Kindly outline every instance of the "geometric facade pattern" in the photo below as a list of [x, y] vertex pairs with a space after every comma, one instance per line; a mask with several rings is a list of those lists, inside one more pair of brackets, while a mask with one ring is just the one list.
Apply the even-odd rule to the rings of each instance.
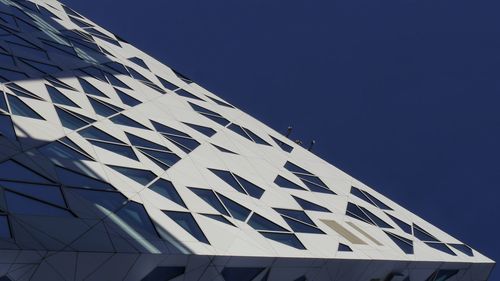
[[268, 280], [403, 280], [407, 281], [486, 280], [494, 262], [284, 137], [275, 131], [216, 96], [181, 74], [159, 62], [55, 0], [0, 0], [0, 280], [144, 280], [148, 281], [177, 280], [263, 281]]

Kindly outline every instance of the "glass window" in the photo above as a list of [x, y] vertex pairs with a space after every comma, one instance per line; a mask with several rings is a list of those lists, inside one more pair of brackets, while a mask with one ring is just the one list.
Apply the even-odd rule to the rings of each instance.
[[275, 210], [282, 215], [284, 215], [300, 221], [311, 225], [315, 225], [314, 223], [304, 211], [299, 210], [295, 210], [285, 209], [276, 208], [273, 210]]
[[217, 133], [216, 132], [214, 129], [207, 127], [199, 125], [188, 123], [183, 123], [190, 127], [203, 134], [209, 137], [210, 137]]
[[246, 128], [243, 128], [247, 134], [251, 137], [254, 142], [258, 144], [266, 145], [270, 146], [271, 145], [257, 135], [250, 130]]
[[184, 96], [183, 97], [195, 99], [199, 100], [203, 100], [202, 99], [183, 89], [179, 89], [174, 92], [180, 96]]
[[231, 122], [222, 117], [206, 114], [201, 114], [204, 116], [219, 124], [223, 126], [225, 126]]
[[125, 132], [125, 133], [132, 145], [137, 146], [135, 147], [140, 147], [144, 148], [162, 150], [169, 151], [169, 149], [161, 145], [154, 143], [150, 141], [137, 136], [129, 133], [127, 132]]
[[312, 226], [289, 218], [284, 216], [282, 216], [283, 218], [292, 229], [294, 232], [301, 233], [323, 234], [324, 234], [324, 232], [317, 228]]
[[81, 86], [82, 86], [84, 92], [90, 95], [93, 95], [108, 98], [104, 93], [99, 90], [94, 86], [87, 81], [81, 78], [78, 78], [79, 81]]
[[233, 106], [225, 102], [215, 98], [208, 96], [207, 96], [209, 99], [213, 101], [219, 105], [229, 107], [234, 108]]
[[229, 214], [215, 194], [212, 190], [203, 189], [190, 187], [189, 189], [198, 196], [211, 206], [221, 214], [229, 216]]
[[122, 102], [127, 105], [131, 107], [132, 107], [142, 103], [138, 100], [125, 93], [124, 92], [117, 89], [115, 89], [115, 90], [119, 97]]
[[299, 173], [304, 174], [311, 175], [313, 174], [304, 169], [288, 161], [287, 160], [284, 167], [288, 170], [293, 173]]
[[223, 152], [232, 154], [236, 154], [236, 153], [220, 146], [213, 144], [212, 145], [220, 151]]
[[[8, 218], [6, 215], [1, 215], [0, 218], [0, 238], [4, 239], [8, 239], [11, 238], [11, 233], [9, 225]], [[2, 280], [1, 278], [0, 281]]]
[[7, 162], [0, 163], [0, 171], [8, 171], [8, 173], [2, 173], [1, 179], [8, 180], [14, 180], [23, 182], [46, 183], [50, 184], [51, 182], [37, 173], [16, 162], [12, 160], [5, 161]]
[[62, 125], [67, 128], [71, 130], [75, 130], [83, 127], [89, 124], [87, 123], [73, 115], [64, 110], [61, 109], [57, 107], [55, 109], [58, 116]]
[[132, 127], [149, 130], [148, 128], [141, 124], [122, 114], [121, 114], [111, 118], [110, 120], [116, 124], [118, 124]]
[[360, 209], [368, 216], [369, 216], [372, 221], [378, 226], [382, 228], [390, 228], [392, 229], [393, 227], [366, 209], [366, 208], [359, 206]]
[[63, 207], [66, 207], [65, 199], [64, 201], [61, 191], [57, 186], [37, 184], [23, 183], [16, 182], [0, 181], [0, 185], [5, 188], [12, 191], [43, 201]]
[[349, 202], [347, 206], [346, 215], [350, 216], [357, 219], [365, 222], [371, 224], [375, 225], [375, 224], [358, 206]]
[[231, 172], [222, 170], [213, 169], [209, 169], [210, 171], [216, 175], [225, 182], [236, 190], [244, 194], [246, 194], [245, 190], [242, 188]]
[[[106, 72], [104, 72], [106, 77], [110, 84], [116, 87], [119, 87], [127, 89], [131, 89], [130, 87], [120, 80], [114, 75], [110, 74]], [[116, 88], [114, 89], [118, 91]]]
[[174, 186], [171, 182], [163, 179], [159, 179], [151, 185], [149, 187], [150, 189], [176, 203], [183, 207], [187, 208], [185, 204]]
[[240, 126], [233, 123], [232, 122], [227, 128], [238, 134], [243, 137], [249, 140], [253, 141], [247, 134]]
[[62, 217], [74, 217], [71, 213], [64, 209], [56, 207], [52, 205], [43, 203], [40, 201], [29, 198], [12, 192], [7, 191], [3, 194], [5, 194], [5, 199], [7, 203], [7, 208], [11, 213], [29, 215], [39, 216]]
[[200, 145], [200, 143], [195, 140], [191, 138], [182, 137], [171, 135], [163, 135], [165, 138], [173, 143], [182, 150], [187, 153], [189, 153]]
[[101, 216], [106, 216], [124, 206], [124, 204], [128, 201], [127, 198], [118, 192], [101, 191], [97, 190], [81, 189], [69, 189], [83, 199], [89, 202], [92, 207], [96, 207], [99, 206], [99, 212], [104, 212]]
[[9, 89], [15, 94], [20, 97], [25, 97], [33, 99], [42, 100], [44, 100], [43, 99], [31, 92], [17, 85], [17, 84], [12, 83], [5, 86]]
[[413, 245], [413, 241], [410, 240], [400, 236], [394, 234], [389, 232], [385, 232], [401, 250], [407, 254], [413, 254], [414, 252]]
[[185, 273], [185, 267], [157, 267], [152, 271], [147, 275], [147, 276], [142, 279], [142, 281], [166, 281], [171, 280]]
[[150, 218], [142, 204], [130, 201], [122, 208], [115, 214], [126, 223], [131, 226], [136, 231], [147, 237], [159, 238], [157, 233]]
[[55, 77], [49, 75], [44, 78], [51, 84], [56, 87], [64, 88], [70, 90], [75, 91], [77, 90], [67, 84], [56, 78], [53, 78]]
[[107, 117], [117, 113], [119, 111], [117, 111], [113, 108], [107, 105], [103, 102], [98, 101], [92, 98], [89, 98], [88, 100], [96, 113], [102, 116]]
[[63, 105], [78, 107], [75, 103], [65, 96], [65, 95], [55, 88], [51, 86], [46, 86], [47, 89], [50, 97], [53, 103], [55, 103]]
[[413, 224], [413, 232], [415, 237], [422, 241], [429, 241], [436, 242], [440, 242], [437, 238], [427, 232], [417, 225], [415, 224]]
[[124, 75], [129, 76], [131, 76], [130, 75], [125, 67], [121, 64], [117, 62], [113, 61], [103, 64], [115, 71], [111, 71], [113, 72], [117, 72]]
[[330, 211], [326, 208], [322, 206], [316, 204], [294, 196], [292, 196], [296, 201], [304, 210], [315, 211], [326, 212], [330, 213]]
[[260, 199], [265, 191], [261, 188], [257, 186], [249, 181], [237, 175], [234, 175], [240, 184], [244, 188], [248, 195], [258, 199]]
[[284, 142], [283, 142], [272, 136], [270, 136], [276, 144], [280, 146], [282, 150], [283, 150], [290, 153], [293, 149], [293, 147], [289, 145]]
[[121, 174], [135, 181], [140, 184], [145, 185], [152, 181], [157, 176], [151, 172], [146, 170], [136, 169], [124, 167], [108, 165], [110, 167]]
[[221, 273], [225, 281], [251, 281], [261, 273], [265, 268], [240, 267], [225, 267], [222, 271]]
[[87, 139], [92, 139], [104, 141], [119, 143], [123, 144], [124, 143], [117, 139], [97, 128], [93, 126], [92, 126], [80, 131], [79, 132], [80, 135]]
[[460, 271], [458, 270], [439, 270], [435, 272], [425, 281], [445, 281], [454, 276]]
[[61, 71], [61, 68], [57, 67], [57, 66], [32, 60], [27, 59], [18, 57], [20, 61], [21, 61], [28, 65], [45, 74], [47, 74], [56, 73]]
[[10, 106], [12, 114], [25, 117], [43, 120], [46, 120], [42, 117], [22, 101], [18, 98], [14, 96], [8, 95], [8, 99]]
[[137, 57], [131, 57], [133, 58], [129, 58], [129, 60], [142, 67], [149, 70], [149, 69], [145, 62], [141, 59]]
[[0, 114], [0, 135], [2, 135], [10, 139], [11, 140], [17, 141], [17, 136], [14, 129], [11, 118], [7, 115]]
[[405, 232], [411, 235], [412, 233], [411, 225], [410, 225], [395, 217], [387, 213], [386, 214], [404, 231]]
[[152, 121], [152, 123], [156, 130], [160, 133], [170, 135], [174, 135], [186, 137], [191, 137], [185, 133], [180, 131], [164, 125], [156, 122]]
[[352, 250], [349, 246], [342, 243], [339, 243], [338, 250], [338, 251], [345, 252], [352, 252]]
[[430, 242], [426, 242], [427, 245], [435, 249], [448, 254], [451, 255], [456, 256], [456, 252], [455, 254], [446, 244], [442, 243]]
[[169, 90], [173, 91], [179, 88], [179, 87], [158, 76], [156, 76], [161, 83], [164, 87], [165, 88]]
[[93, 144], [93, 145], [101, 148], [115, 153], [133, 160], [138, 161], [138, 159], [132, 148], [128, 146], [124, 145], [115, 144], [111, 143], [98, 141], [90, 140], [89, 142]]
[[2, 91], [0, 91], [0, 109], [1, 109], [6, 112], [9, 112], [7, 105], [7, 103], [5, 99], [5, 93]]
[[233, 218], [243, 221], [245, 221], [251, 211], [248, 209], [233, 201], [229, 199], [224, 196], [217, 193], [218, 196], [222, 202]]
[[156, 150], [144, 149], [140, 148], [139, 150], [145, 155], [149, 158], [153, 158], [157, 161], [159, 161], [167, 166], [167, 168], [171, 167], [172, 166], [180, 160], [181, 158], [175, 154], [171, 152], [160, 151]]
[[274, 181], [275, 184], [283, 188], [287, 188], [301, 190], [305, 190], [305, 189], [298, 185], [279, 175], [278, 175], [276, 179]]
[[184, 212], [164, 211], [168, 216], [199, 241], [203, 243], [210, 244], [208, 240], [196, 222], [194, 218], [190, 213]]
[[203, 215], [214, 220], [224, 223], [231, 226], [236, 227], [230, 221], [223, 216], [222, 215], [208, 214], [201, 214]]
[[111, 185], [100, 180], [82, 174], [59, 166], [55, 166], [55, 169], [60, 182], [64, 185], [76, 187], [89, 189], [108, 190], [115, 190]]
[[62, 143], [58, 142], [53, 142], [49, 144], [38, 149], [44, 155], [50, 159], [55, 160], [62, 158], [66, 159], [77, 160], [92, 160], [87, 155], [83, 154], [76, 150]]
[[456, 249], [468, 256], [472, 257], [474, 256], [473, 251], [470, 247], [464, 244], [448, 244], [451, 246], [455, 249]]
[[[316, 184], [310, 182], [301, 178], [302, 182], [313, 192], [317, 192], [329, 194], [335, 194], [333, 195], [337, 194], [335, 193], [326, 187], [320, 186]], [[302, 175], [298, 175], [300, 179], [301, 176]]]
[[274, 223], [260, 215], [253, 213], [248, 222], [248, 224], [257, 230], [270, 231], [289, 231], [284, 228]]
[[297, 249], [304, 250], [306, 249], [302, 243], [300, 241], [294, 234], [288, 233], [284, 233], [264, 232], [260, 232], [263, 236], [274, 241], [279, 242]]

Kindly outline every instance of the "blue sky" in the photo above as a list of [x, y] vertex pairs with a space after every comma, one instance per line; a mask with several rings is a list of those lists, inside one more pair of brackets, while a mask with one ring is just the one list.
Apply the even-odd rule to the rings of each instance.
[[[499, 227], [500, 137], [500, 31], [499, 2], [491, 0], [415, 0], [241, 1], [141, 1], [123, 0], [117, 5], [115, 0], [85, 1], [63, 0], [70, 6], [165, 63], [279, 131], [284, 132], [289, 124], [294, 127], [292, 137], [306, 142], [316, 139], [315, 153], [461, 240], [496, 260], [500, 259]], [[498, 272], [490, 280], [500, 279]]]

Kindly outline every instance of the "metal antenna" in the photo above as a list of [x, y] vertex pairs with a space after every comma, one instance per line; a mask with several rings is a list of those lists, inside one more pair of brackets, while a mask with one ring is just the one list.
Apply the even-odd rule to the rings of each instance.
[[292, 126], [288, 126], [287, 131], [285, 136], [286, 136], [288, 139], [290, 135], [291, 135], [293, 127]]
[[313, 140], [310, 142], [309, 148], [308, 146], [308, 151], [311, 151], [316, 142], [317, 141]]

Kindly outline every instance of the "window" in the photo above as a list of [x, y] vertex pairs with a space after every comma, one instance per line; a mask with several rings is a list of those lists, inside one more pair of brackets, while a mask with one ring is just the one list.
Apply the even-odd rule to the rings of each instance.
[[201, 214], [203, 215], [214, 220], [224, 223], [231, 226], [236, 227], [230, 221], [223, 216], [219, 215], [211, 214]]
[[267, 238], [283, 244], [287, 245], [300, 250], [304, 250], [306, 249], [302, 243], [300, 241], [294, 234], [288, 233], [265, 232], [264, 232], [260, 232], [263, 236]]
[[[11, 238], [11, 233], [9, 225], [8, 217], [5, 215], [0, 215], [0, 238], [3, 239], [7, 239]], [[0, 281], [2, 280], [1, 278]]]
[[140, 101], [121, 91], [117, 89], [115, 89], [116, 92], [122, 102], [127, 105], [131, 107], [135, 106], [141, 103]]
[[148, 149], [138, 148], [144, 155], [161, 167], [165, 170], [166, 170], [172, 166], [180, 160], [181, 158], [175, 154], [169, 151], [161, 151]]
[[20, 97], [24, 97], [39, 100], [44, 100], [37, 95], [17, 85], [17, 84], [12, 83], [5, 86], [10, 90], [16, 95]]
[[315, 225], [314, 223], [305, 212], [300, 210], [296, 210], [282, 209], [277, 208], [273, 209], [276, 211], [280, 214], [284, 216], [286, 216], [302, 222], [305, 223], [316, 226]]
[[165, 88], [169, 90], [173, 91], [179, 88], [180, 87], [178, 87], [170, 82], [162, 78], [163, 77], [156, 76], [160, 82], [164, 87]]
[[217, 193], [218, 196], [222, 202], [233, 218], [237, 219], [244, 222], [249, 215], [251, 211], [250, 210], [231, 200], [224, 196]]
[[166, 215], [167, 215], [180, 226], [194, 237], [199, 241], [203, 243], [210, 244], [203, 232], [196, 222], [194, 218], [191, 214], [186, 212], [164, 211]]
[[96, 99], [90, 98], [88, 99], [92, 107], [96, 113], [102, 116], [107, 117], [117, 113], [118, 112], [122, 110], [122, 109], [117, 108], [106, 103], [98, 100]]
[[279, 175], [278, 175], [276, 179], [275, 178], [274, 183], [280, 187], [285, 188], [287, 188], [299, 190], [305, 190], [305, 189], [298, 185]]
[[263, 189], [248, 181], [239, 176], [232, 173], [228, 171], [214, 169], [210, 169], [210, 171], [217, 175], [220, 178], [236, 190], [241, 193], [246, 194], [255, 198], [259, 199], [265, 191]]
[[388, 213], [385, 213], [404, 231], [405, 232], [411, 235], [412, 233], [411, 225], [408, 224], [397, 218], [393, 216]]
[[124, 132], [131, 143], [131, 144], [139, 148], [156, 149], [156, 150], [169, 151], [169, 149], [163, 146], [158, 144], [142, 138], [127, 132]]
[[11, 112], [14, 115], [22, 116], [35, 119], [45, 120], [45, 119], [27, 105], [20, 99], [16, 97], [11, 95], [7, 95], [9, 104], [10, 104]]
[[289, 231], [284, 228], [274, 223], [260, 215], [253, 213], [248, 222], [248, 224], [257, 230], [268, 231], [285, 231], [283, 232]]
[[298, 197], [292, 196], [299, 205], [305, 210], [313, 211], [326, 212], [330, 213], [330, 211], [326, 208], [317, 204], [313, 203]]
[[247, 129], [236, 124], [233, 123], [228, 126], [229, 129], [247, 139], [251, 141], [256, 143], [270, 146], [270, 144], [265, 141], [254, 133], [248, 129]]
[[4, 191], [5, 198], [9, 212], [19, 214], [38, 216], [61, 217], [73, 217], [73, 215], [68, 211], [62, 208], [57, 207], [51, 204], [42, 203], [41, 201], [36, 200], [8, 191]]
[[152, 123], [156, 130], [164, 137], [186, 153], [190, 152], [201, 144], [192, 138], [192, 137], [185, 133], [156, 122], [152, 121]]
[[320, 178], [306, 170], [288, 161], [284, 164], [284, 168], [291, 172], [295, 175], [308, 187], [310, 191], [331, 194], [335, 195], [336, 193], [329, 189], [326, 185]]
[[138, 161], [138, 159], [132, 148], [130, 146], [111, 143], [92, 140], [88, 141], [95, 146], [112, 152], [117, 154], [128, 158], [133, 160]]
[[212, 137], [216, 132], [214, 129], [207, 127], [199, 125], [188, 123], [182, 122], [186, 125], [207, 136], [208, 137]]
[[228, 107], [233, 108], [234, 108], [233, 106], [221, 100], [208, 96], [207, 96], [208, 98], [219, 105]]
[[318, 228], [302, 222], [295, 220], [285, 216], [282, 216], [283, 218], [293, 231], [297, 233], [306, 233], [319, 234], [323, 234], [325, 233]]
[[0, 163], [0, 171], [10, 171], [7, 173], [2, 173], [2, 180], [11, 180], [24, 182], [41, 183], [51, 184], [52, 182], [37, 173], [18, 163], [12, 160], [5, 161], [7, 162]]
[[194, 110], [200, 114], [223, 126], [225, 126], [231, 122], [229, 121], [220, 115], [220, 114], [200, 106], [192, 103], [189, 103], [189, 104], [193, 109]]
[[407, 254], [413, 254], [414, 252], [413, 245], [413, 241], [410, 240], [392, 233], [388, 232], [385, 231], [385, 232], [401, 250]]
[[142, 204], [130, 201], [122, 208], [117, 211], [116, 214], [120, 219], [130, 226], [131, 226], [134, 231], [141, 233], [144, 237], [157, 239], [159, 237], [155, 229], [151, 220]]
[[450, 246], [459, 251], [463, 253], [468, 256], [472, 257], [474, 256], [473, 251], [470, 247], [464, 244], [449, 244]]
[[51, 86], [46, 86], [47, 89], [50, 97], [53, 103], [62, 104], [60, 105], [65, 105], [69, 106], [78, 107], [75, 103], [65, 96], [65, 95], [55, 88]]
[[115, 116], [110, 119], [113, 123], [126, 126], [149, 130], [148, 128], [141, 124], [122, 114]]
[[179, 95], [179, 96], [183, 96], [184, 97], [193, 99], [202, 100], [202, 99], [187, 91], [188, 90], [181, 89], [177, 89], [179, 90], [175, 90], [175, 93]]
[[78, 172], [63, 168], [59, 166], [55, 166], [55, 170], [60, 182], [64, 185], [69, 186], [83, 188], [87, 189], [106, 190], [115, 190], [111, 185], [98, 179], [93, 178]]
[[125, 144], [124, 143], [108, 134], [97, 128], [93, 126], [80, 131], [79, 132], [80, 135], [87, 139], [93, 139], [103, 141], [112, 142], [116, 143]]
[[[106, 72], [104, 72], [105, 74], [105, 76], [110, 84], [116, 87], [119, 87], [127, 89], [131, 89], [130, 87], [116, 77], [116, 76]], [[116, 90], [118, 91], [119, 90], [115, 88], [115, 90]]]
[[55, 107], [56, 112], [58, 115], [60, 121], [63, 126], [71, 130], [76, 130], [90, 124], [72, 114], [67, 111], [57, 107]]
[[226, 267], [222, 270], [221, 274], [223, 277], [225, 281], [251, 281], [261, 273], [265, 268], [240, 267]]
[[81, 78], [78, 78], [78, 80], [83, 89], [83, 90], [86, 94], [103, 97], [108, 98], [104, 93], [99, 90], [94, 86], [87, 81]]
[[434, 242], [440, 242], [437, 238], [427, 232], [417, 225], [415, 224], [413, 224], [413, 233], [415, 237], [422, 241], [429, 242], [429, 241]]
[[460, 270], [439, 270], [435, 272], [425, 281], [445, 281], [456, 275], [459, 271]]
[[176, 203], [181, 206], [187, 208], [185, 204], [174, 186], [171, 182], [163, 179], [159, 179], [151, 185], [148, 188], [152, 190], [166, 198]]
[[138, 65], [148, 70], [149, 70], [149, 69], [145, 62], [141, 59], [137, 57], [131, 57], [133, 58], [129, 58], [129, 60]]
[[349, 202], [347, 207], [346, 214], [347, 215], [365, 222], [371, 224], [376, 225], [382, 228], [394, 228], [381, 219], [363, 207], [354, 204], [350, 202]]
[[56, 141], [49, 144], [40, 148], [39, 151], [44, 155], [50, 159], [56, 161], [61, 158], [75, 160], [79, 161], [82, 160], [93, 160], [85, 154], [82, 154], [81, 152], [74, 149], [60, 142]]
[[450, 255], [457, 256], [457, 254], [452, 251], [447, 245], [443, 243], [429, 242], [425, 242], [427, 245], [435, 249], [448, 254]]
[[56, 205], [62, 207], [66, 207], [66, 203], [58, 186], [27, 183], [12, 182], [4, 181], [0, 181], [0, 186], [8, 190], [33, 198]]
[[197, 188], [190, 187], [189, 189], [208, 204], [211, 206], [220, 213], [224, 215], [229, 216], [229, 214], [214, 192], [212, 190]]
[[281, 141], [274, 137], [270, 135], [270, 136], [277, 145], [284, 151], [290, 153], [293, 149], [293, 147], [289, 145], [282, 141]]
[[355, 187], [351, 187], [351, 194], [352, 194], [361, 199], [379, 208], [387, 210], [392, 210], [392, 209], [382, 202], [371, 195], [367, 192], [359, 189]]
[[236, 153], [232, 151], [217, 145], [213, 144], [212, 145], [220, 151], [225, 153], [236, 154]]
[[338, 250], [338, 251], [343, 252], [352, 252], [353, 250], [349, 246], [342, 243], [339, 243]]
[[147, 276], [142, 279], [142, 281], [166, 281], [171, 280], [177, 277], [182, 275], [185, 271], [185, 267], [157, 267], [152, 271], [147, 275]]
[[145, 185], [152, 181], [157, 176], [151, 172], [146, 170], [136, 169], [124, 167], [108, 165], [110, 167], [121, 174], [136, 182], [140, 184]]
[[6, 115], [0, 114], [0, 135], [2, 135], [13, 141], [17, 141], [17, 136], [14, 129], [10, 116]]

